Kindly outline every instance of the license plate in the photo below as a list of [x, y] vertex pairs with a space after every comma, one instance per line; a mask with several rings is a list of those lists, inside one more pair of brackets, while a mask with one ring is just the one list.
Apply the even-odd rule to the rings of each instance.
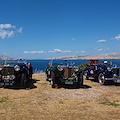
[[10, 81], [6, 79], [6, 80], [3, 81], [6, 83], [8, 83]]
[[14, 83], [10, 83], [11, 87], [13, 84]]
[[5, 83], [5, 85], [9, 85], [9, 83]]
[[72, 82], [65, 82], [65, 84], [68, 84], [72, 85], [74, 83]]
[[4, 83], [0, 83], [1, 86], [5, 84]]
[[120, 80], [116, 80], [116, 83], [120, 83]]

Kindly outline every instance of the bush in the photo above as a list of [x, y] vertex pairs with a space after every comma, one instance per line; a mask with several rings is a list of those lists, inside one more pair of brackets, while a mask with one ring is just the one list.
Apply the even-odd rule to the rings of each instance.
[[85, 64], [81, 64], [77, 67], [80, 69], [85, 69], [87, 67], [88, 63], [83, 63]]

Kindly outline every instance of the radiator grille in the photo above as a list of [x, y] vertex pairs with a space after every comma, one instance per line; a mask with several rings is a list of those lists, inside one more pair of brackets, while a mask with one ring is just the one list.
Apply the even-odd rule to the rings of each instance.
[[2, 71], [2, 74], [5, 76], [9, 75], [13, 75], [14, 73], [14, 68], [12, 67], [4, 67]]
[[66, 67], [64, 69], [64, 78], [66, 78], [66, 79], [71, 77], [72, 75], [72, 68]]
[[114, 68], [113, 71], [113, 73], [118, 75], [119, 77], [120, 75], [120, 68]]

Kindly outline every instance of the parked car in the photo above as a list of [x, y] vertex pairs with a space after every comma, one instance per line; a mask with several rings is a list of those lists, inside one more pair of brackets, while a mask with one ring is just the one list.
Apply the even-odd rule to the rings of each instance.
[[54, 59], [51, 63], [49, 63], [47, 68], [46, 69], [46, 79], [47, 81], [51, 79], [51, 87], [54, 88], [55, 88], [55, 84], [59, 85], [60, 84], [75, 85], [79, 86], [82, 85], [83, 85], [83, 69], [78, 69], [78, 66], [75, 66], [75, 63], [69, 63], [66, 61], [62, 61], [62, 63], [61, 64], [57, 63], [56, 64]]
[[98, 59], [92, 59], [94, 60], [89, 60], [88, 65], [84, 70], [85, 72], [85, 78], [88, 79], [90, 78], [88, 77], [92, 77], [96, 80], [102, 85], [106, 84], [108, 80], [114, 81], [116, 83], [120, 83], [120, 67], [117, 67], [117, 65], [112, 65], [112, 62], [104, 61], [104, 62], [100, 64]]
[[15, 84], [18, 84], [22, 87], [26, 87], [26, 83], [28, 79], [29, 81], [29, 77], [30, 77], [32, 76], [28, 73], [30, 73], [27, 66], [27, 62], [22, 60], [17, 60], [19, 61], [15, 60], [16, 61], [9, 60], [11, 61], [5, 61], [5, 63], [0, 65], [0, 85], [3, 86], [11, 86]]

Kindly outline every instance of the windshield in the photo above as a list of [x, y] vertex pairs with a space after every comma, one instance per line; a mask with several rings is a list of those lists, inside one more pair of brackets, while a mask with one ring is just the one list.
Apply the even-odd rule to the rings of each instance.
[[5, 65], [10, 64], [27, 64], [27, 61], [25, 60], [6, 60], [5, 63]]
[[60, 65], [67, 66], [71, 66], [75, 65], [75, 63], [69, 60], [51, 60], [50, 63], [52, 65]]

